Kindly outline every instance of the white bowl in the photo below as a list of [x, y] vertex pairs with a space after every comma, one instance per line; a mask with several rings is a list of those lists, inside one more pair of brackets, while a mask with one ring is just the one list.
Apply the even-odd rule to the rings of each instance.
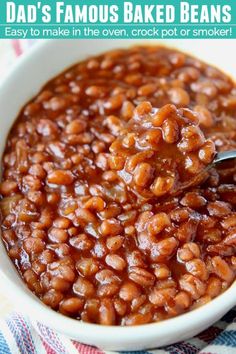
[[[46, 306], [34, 295], [30, 292], [21, 279], [9, 258], [2, 243], [0, 241], [0, 266], [1, 286], [11, 301], [27, 314], [32, 321], [38, 321], [76, 340], [86, 344], [97, 346], [106, 350], [138, 350], [159, 347], [192, 337], [205, 329], [219, 319], [236, 304], [236, 282], [223, 294], [200, 308], [175, 318], [156, 323], [131, 327], [121, 327], [103, 326], [81, 322], [64, 316], [52, 310]], [[113, 48], [126, 47], [135, 44], [139, 41], [129, 40], [88, 40], [60, 41], [54, 40], [52, 41], [44, 41], [37, 45], [26, 55], [22, 56], [6, 78], [1, 82], [0, 89], [0, 157], [1, 157], [9, 130], [22, 106], [31, 98], [38, 93], [41, 87], [50, 79], [74, 63], [87, 57]], [[193, 54], [204, 60], [221, 68], [230, 74], [234, 75], [235, 66], [232, 48], [235, 44], [236, 40], [186, 40], [178, 41], [166, 41], [160, 43], [171, 45]], [[150, 41], [145, 40], [145, 45]]]

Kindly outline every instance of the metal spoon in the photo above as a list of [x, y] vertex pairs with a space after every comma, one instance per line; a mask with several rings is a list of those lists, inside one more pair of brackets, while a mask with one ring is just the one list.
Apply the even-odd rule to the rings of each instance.
[[207, 169], [212, 167], [217, 164], [222, 162], [225, 161], [229, 160], [234, 159], [236, 158], [236, 150], [232, 150], [230, 151], [226, 151], [217, 153], [212, 163], [212, 164], [209, 165], [209, 167], [207, 167]]
[[184, 190], [190, 187], [199, 185], [207, 179], [209, 170], [216, 165], [217, 165], [222, 162], [227, 161], [234, 159], [236, 159], [236, 150], [230, 150], [232, 151], [217, 152], [215, 156], [213, 161], [197, 175], [192, 179], [187, 182], [182, 184], [180, 189], [176, 190], [175, 190], [170, 194], [175, 196], [179, 194]]

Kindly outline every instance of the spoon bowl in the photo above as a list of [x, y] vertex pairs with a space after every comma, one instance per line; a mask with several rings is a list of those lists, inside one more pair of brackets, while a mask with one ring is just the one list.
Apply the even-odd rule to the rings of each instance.
[[183, 191], [191, 187], [193, 187], [202, 184], [208, 177], [209, 176], [208, 171], [215, 166], [223, 162], [232, 160], [236, 158], [236, 150], [232, 150], [228, 151], [225, 151], [216, 153], [216, 154], [213, 161], [202, 170], [199, 174], [195, 175], [192, 179], [187, 182], [182, 184], [180, 189], [171, 193], [172, 196], [176, 196], [180, 194]]

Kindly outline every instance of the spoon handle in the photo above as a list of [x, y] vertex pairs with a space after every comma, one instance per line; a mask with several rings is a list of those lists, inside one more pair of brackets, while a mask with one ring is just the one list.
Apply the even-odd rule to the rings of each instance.
[[232, 151], [219, 152], [215, 157], [215, 159], [214, 159], [212, 164], [216, 164], [224, 161], [236, 158], [236, 150], [230, 150]]

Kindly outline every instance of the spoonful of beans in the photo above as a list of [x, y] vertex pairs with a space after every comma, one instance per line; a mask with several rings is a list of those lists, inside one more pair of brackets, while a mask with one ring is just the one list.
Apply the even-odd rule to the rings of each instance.
[[120, 179], [136, 194], [145, 198], [162, 197], [169, 195], [176, 195], [187, 188], [198, 185], [205, 181], [209, 175], [209, 171], [214, 165], [226, 160], [236, 158], [236, 151], [216, 152], [215, 145], [213, 141], [205, 137], [199, 126], [197, 115], [198, 114], [186, 108], [177, 109], [174, 105], [168, 104], [159, 109], [154, 109], [149, 102], [142, 102], [136, 108], [132, 117], [126, 125], [119, 133], [119, 135], [110, 147], [109, 165], [111, 169], [116, 171]]

